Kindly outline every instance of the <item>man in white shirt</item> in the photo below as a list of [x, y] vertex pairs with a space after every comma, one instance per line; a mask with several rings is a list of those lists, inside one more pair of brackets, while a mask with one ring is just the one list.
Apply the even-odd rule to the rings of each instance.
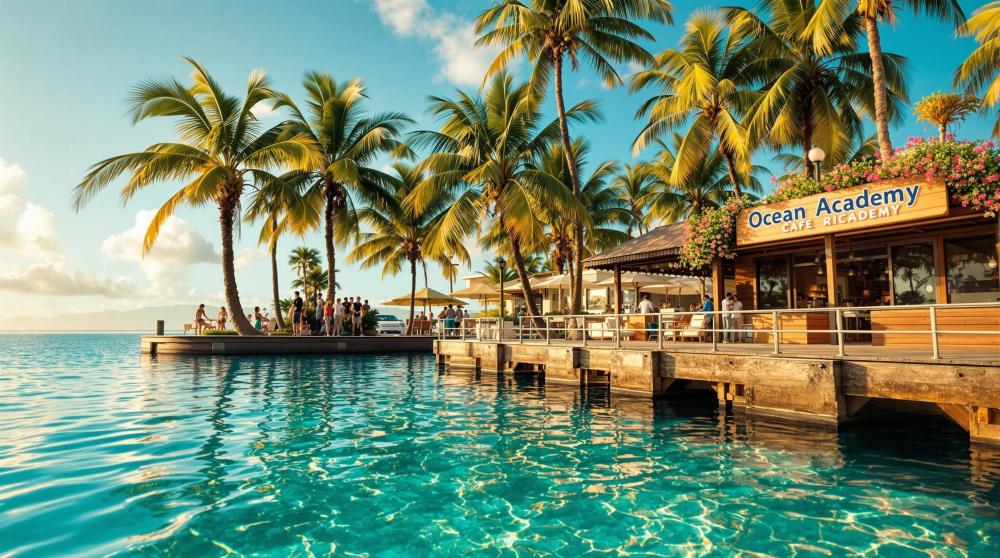
[[638, 305], [638, 312], [642, 314], [650, 314], [655, 313], [655, 306], [651, 301], [648, 293], [643, 293], [642, 298]]
[[733, 339], [736, 343], [741, 341], [742, 325], [742, 314], [738, 313], [743, 310], [743, 305], [736, 294], [734, 292], [732, 299], [732, 309], [733, 313], [731, 315], [732, 323], [732, 327], [737, 330], [734, 334]]
[[727, 292], [721, 304], [722, 319], [724, 331], [723, 336], [723, 343], [728, 343], [730, 340], [735, 338], [734, 332], [731, 331], [734, 327], [732, 316], [733, 304], [732, 294]]

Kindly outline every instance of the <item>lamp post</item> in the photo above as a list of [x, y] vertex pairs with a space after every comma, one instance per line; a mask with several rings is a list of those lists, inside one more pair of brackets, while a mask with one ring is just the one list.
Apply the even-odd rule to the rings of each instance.
[[824, 150], [819, 147], [814, 147], [808, 151], [808, 158], [815, 166], [815, 178], [818, 182], [821, 177], [821, 167], [826, 155]]
[[449, 257], [449, 265], [450, 267], [448, 275], [449, 285], [449, 294], [454, 291], [453, 287], [454, 279], [457, 274], [457, 270], [459, 263], [453, 259]]
[[499, 300], [499, 316], [502, 329], [503, 315], [505, 310], [504, 303], [504, 274], [506, 263], [505, 259], [500, 255], [496, 260], [496, 264], [499, 270], [499, 281], [500, 285]]

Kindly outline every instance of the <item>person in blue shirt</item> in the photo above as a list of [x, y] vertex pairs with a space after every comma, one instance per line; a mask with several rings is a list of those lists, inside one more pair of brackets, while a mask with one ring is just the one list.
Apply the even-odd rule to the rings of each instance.
[[[706, 313], [704, 321], [704, 328], [710, 331], [713, 327], [713, 318], [714, 306], [712, 298], [709, 294], [704, 294], [704, 301], [701, 310]], [[714, 335], [714, 333], [710, 333], [710, 335]]]

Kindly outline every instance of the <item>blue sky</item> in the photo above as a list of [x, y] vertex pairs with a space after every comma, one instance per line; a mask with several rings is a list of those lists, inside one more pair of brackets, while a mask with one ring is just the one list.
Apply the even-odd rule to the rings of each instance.
[[[93, 162], [169, 138], [170, 123], [149, 121], [133, 127], [125, 115], [124, 99], [130, 87], [144, 77], [167, 73], [186, 79], [189, 71], [181, 54], [199, 59], [232, 93], [241, 91], [251, 68], [265, 68], [277, 87], [298, 96], [301, 76], [308, 70], [328, 71], [341, 79], [360, 76], [367, 82], [373, 110], [402, 110], [429, 127], [426, 96], [475, 86], [489, 54], [472, 49], [469, 23], [488, 1], [360, 0], [262, 2], [233, 0], [132, 2], [124, 0], [62, 1], [42, 0], [5, 0], [0, 7], [0, 162], [0, 317], [172, 304], [219, 304], [221, 296], [216, 213], [212, 208], [182, 209], [152, 257], [139, 261], [137, 244], [145, 218], [171, 193], [171, 185], [153, 186], [123, 208], [111, 187], [77, 215], [70, 206], [70, 192]], [[974, 47], [972, 41], [956, 39], [949, 25], [906, 13], [894, 28], [883, 28], [884, 49], [909, 57], [911, 97], [916, 100], [932, 91], [949, 89], [954, 69]], [[591, 97], [600, 101], [605, 121], [572, 131], [587, 137], [593, 146], [591, 159], [631, 161], [630, 144], [641, 125], [632, 117], [643, 96], [603, 88], [591, 72], [583, 69], [566, 77], [568, 103]], [[246, 306], [269, 300], [269, 265], [263, 253], [255, 248], [256, 233], [248, 226], [238, 244], [240, 290]], [[382, 278], [379, 270], [363, 271], [341, 260], [343, 294], [358, 294], [375, 301], [405, 292], [409, 283], [405, 276]], [[652, 27], [658, 41], [647, 46], [655, 52], [674, 45], [691, 10], [745, 2], [675, 2], [675, 26]], [[960, 137], [987, 137], [990, 119], [976, 116], [959, 130]], [[898, 144], [910, 136], [934, 133], [911, 118], [892, 132]], [[294, 244], [322, 245], [319, 235], [287, 240], [281, 245], [280, 262]], [[429, 268], [431, 286], [445, 291], [448, 285], [436, 267]], [[469, 245], [476, 255], [473, 271], [482, 267], [483, 254]], [[282, 288], [286, 291], [292, 275], [283, 265]], [[962, 1], [968, 14], [983, 2]], [[779, 173], [777, 165], [766, 159], [759, 161]]]

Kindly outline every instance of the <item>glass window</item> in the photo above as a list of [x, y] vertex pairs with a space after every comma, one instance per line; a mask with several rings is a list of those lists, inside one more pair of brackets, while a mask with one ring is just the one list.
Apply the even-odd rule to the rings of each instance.
[[937, 277], [935, 272], [933, 247], [930, 243], [893, 246], [891, 250], [894, 304], [898, 305], [931, 304], [937, 302]]
[[992, 302], [1000, 300], [1000, 270], [997, 259], [996, 238], [990, 235], [976, 237], [945, 240], [946, 267], [949, 302], [957, 303]]
[[787, 308], [788, 276], [787, 258], [780, 258], [764, 259], [758, 260], [757, 275], [757, 301], [759, 309], [778, 309]]
[[601, 289], [586, 289], [586, 310], [592, 312], [603, 312], [605, 305], [609, 303], [609, 298], [608, 294], [610, 289], [605, 288]]

